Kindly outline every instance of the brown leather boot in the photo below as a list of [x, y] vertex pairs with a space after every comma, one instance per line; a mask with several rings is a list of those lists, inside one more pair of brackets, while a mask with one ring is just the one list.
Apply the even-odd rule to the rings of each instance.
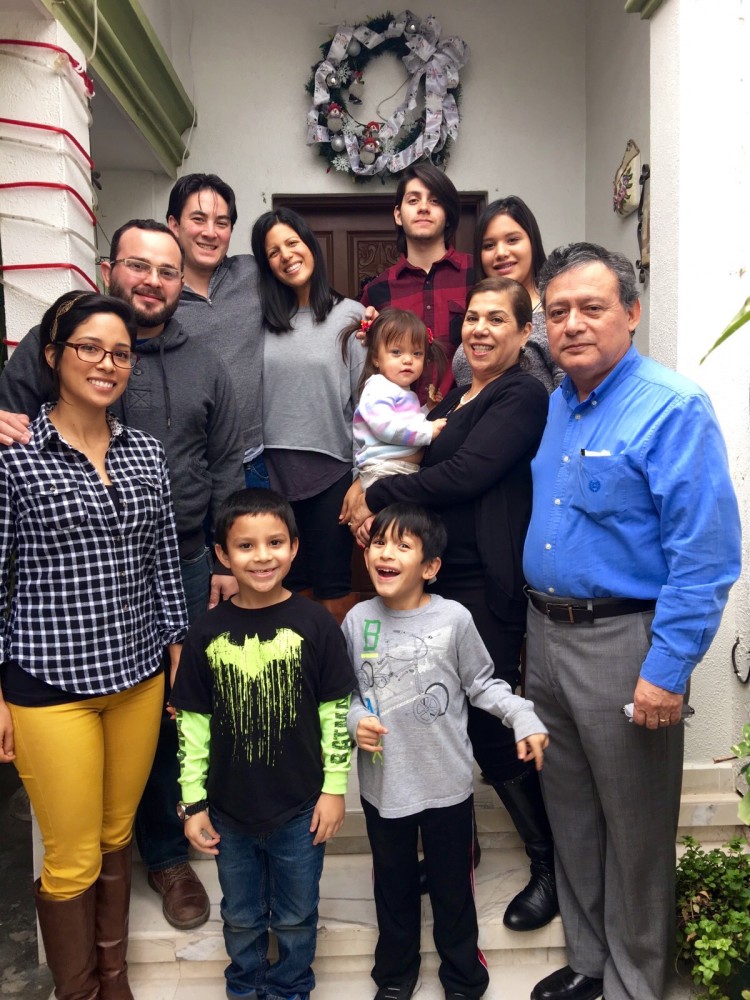
[[358, 603], [359, 599], [359, 593], [353, 592], [338, 598], [332, 599], [319, 599], [319, 603], [331, 613], [339, 625], [341, 625], [348, 611]]
[[35, 904], [45, 950], [47, 964], [53, 977], [56, 1000], [96, 1000], [100, 996], [99, 983], [96, 972], [95, 923], [96, 890], [93, 884], [84, 893], [71, 899], [59, 900], [42, 893], [40, 879], [34, 883]]
[[186, 862], [158, 871], [148, 873], [148, 885], [162, 896], [162, 908], [165, 919], [173, 926], [182, 930], [195, 928], [208, 920], [210, 913], [210, 902], [206, 891], [192, 867]]
[[103, 854], [101, 871], [96, 886], [95, 940], [96, 944], [98, 977], [100, 985], [99, 1000], [135, 1000], [128, 984], [126, 953], [127, 955], [132, 857], [132, 849], [130, 844], [116, 852]]

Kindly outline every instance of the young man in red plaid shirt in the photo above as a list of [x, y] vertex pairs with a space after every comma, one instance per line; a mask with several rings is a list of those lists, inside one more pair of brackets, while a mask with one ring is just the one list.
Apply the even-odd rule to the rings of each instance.
[[[450, 361], [459, 343], [467, 293], [473, 282], [472, 255], [456, 251], [452, 245], [460, 215], [460, 200], [455, 186], [441, 170], [429, 163], [417, 163], [403, 173], [396, 192], [394, 218], [398, 230], [397, 245], [402, 255], [397, 262], [366, 285], [361, 300], [362, 304], [380, 311], [387, 306], [411, 310], [422, 319], [445, 349]], [[426, 370], [417, 387], [420, 400], [425, 403], [432, 374]], [[454, 382], [449, 365], [438, 388], [443, 396]]]

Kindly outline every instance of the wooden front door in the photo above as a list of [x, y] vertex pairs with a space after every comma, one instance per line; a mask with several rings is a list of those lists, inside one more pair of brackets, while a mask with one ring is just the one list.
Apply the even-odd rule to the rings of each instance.
[[[365, 195], [305, 195], [283, 194], [273, 196], [273, 208], [290, 207], [302, 215], [320, 241], [331, 283], [340, 293], [358, 300], [366, 283], [397, 261], [399, 255], [396, 246], [396, 230], [393, 214], [394, 193]], [[456, 236], [456, 249], [471, 253], [477, 219], [486, 203], [486, 195], [478, 192], [461, 193], [461, 218]]]

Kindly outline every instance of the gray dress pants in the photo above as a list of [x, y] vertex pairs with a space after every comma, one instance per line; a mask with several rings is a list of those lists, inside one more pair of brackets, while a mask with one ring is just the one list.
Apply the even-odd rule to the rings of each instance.
[[553, 622], [530, 605], [528, 614], [526, 692], [551, 735], [541, 775], [544, 795], [555, 842], [555, 861], [560, 905], [570, 966], [580, 974], [603, 979], [606, 1000], [661, 1000], [673, 952], [675, 929], [675, 844], [680, 800], [684, 739], [683, 724], [652, 730], [628, 722], [620, 708], [633, 700], [634, 689], [650, 643], [651, 611], [577, 624]]

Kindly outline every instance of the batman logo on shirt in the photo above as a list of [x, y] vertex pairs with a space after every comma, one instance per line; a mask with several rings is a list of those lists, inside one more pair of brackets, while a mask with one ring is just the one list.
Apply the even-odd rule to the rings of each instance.
[[237, 753], [242, 752], [250, 762], [256, 761], [272, 765], [279, 747], [284, 730], [295, 724], [301, 685], [302, 637], [290, 629], [279, 629], [271, 640], [260, 640], [257, 636], [247, 636], [242, 643], [234, 643], [226, 632], [213, 640], [205, 651], [212, 671], [216, 700], [222, 707], [220, 724], [232, 739]]

